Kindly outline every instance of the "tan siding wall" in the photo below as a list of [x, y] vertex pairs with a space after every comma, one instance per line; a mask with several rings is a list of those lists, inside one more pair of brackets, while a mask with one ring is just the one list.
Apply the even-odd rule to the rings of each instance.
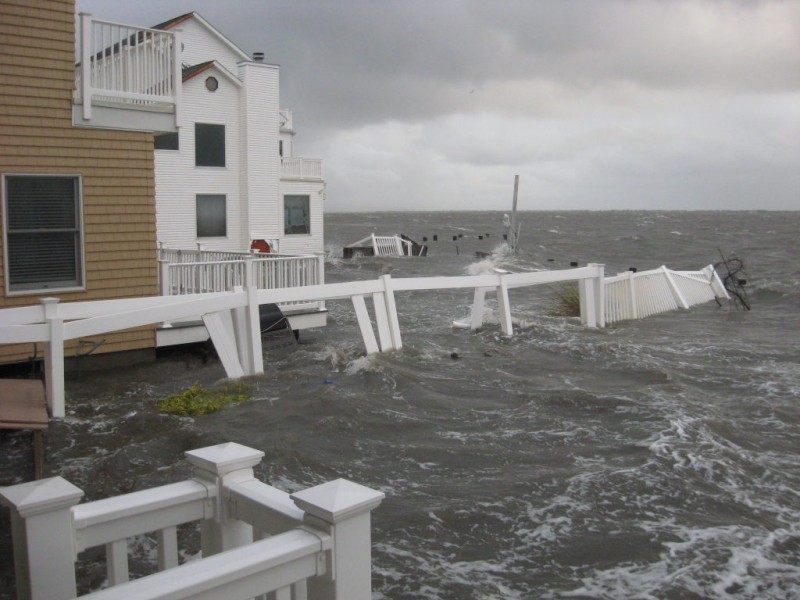
[[[157, 294], [156, 234], [152, 134], [146, 133], [74, 128], [71, 121], [71, 103], [74, 80], [74, 0], [38, 0], [32, 8], [28, 0], [0, 0], [0, 75], [4, 84], [0, 90], [0, 173], [78, 174], [82, 177], [84, 239], [85, 292], [52, 293], [64, 302], [125, 297]], [[153, 328], [140, 329], [102, 336], [92, 341], [105, 340], [96, 353], [154, 347], [155, 341]], [[5, 270], [0, 267], [0, 308], [37, 303], [38, 296], [5, 296]], [[35, 353], [31, 344], [22, 347], [0, 345], [0, 362], [25, 359]], [[73, 355], [78, 347], [77, 342], [66, 345], [67, 356]], [[3, 249], [0, 244], [0, 266]]]

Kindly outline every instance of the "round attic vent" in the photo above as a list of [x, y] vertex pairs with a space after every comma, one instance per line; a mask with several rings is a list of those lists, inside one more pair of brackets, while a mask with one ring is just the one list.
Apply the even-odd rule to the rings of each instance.
[[218, 80], [214, 77], [208, 77], [205, 81], [205, 85], [208, 91], [213, 92], [217, 90], [219, 86]]

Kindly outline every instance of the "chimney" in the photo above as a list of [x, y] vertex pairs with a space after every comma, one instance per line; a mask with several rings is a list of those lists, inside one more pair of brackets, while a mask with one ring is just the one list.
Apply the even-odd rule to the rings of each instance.
[[253, 52], [253, 61], [258, 62], [263, 62], [264, 60], [264, 52], [263, 52], [257, 51], [259, 52]]

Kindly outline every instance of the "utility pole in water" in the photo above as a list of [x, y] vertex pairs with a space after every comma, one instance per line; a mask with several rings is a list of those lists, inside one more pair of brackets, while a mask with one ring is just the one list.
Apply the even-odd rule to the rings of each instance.
[[505, 215], [504, 224], [507, 229], [507, 233], [506, 235], [509, 248], [512, 252], [516, 252], [521, 226], [522, 225], [517, 223], [517, 217], [516, 213], [517, 209], [519, 179], [519, 175], [515, 175], [514, 186], [512, 210], [511, 216], [509, 221], [508, 215]]

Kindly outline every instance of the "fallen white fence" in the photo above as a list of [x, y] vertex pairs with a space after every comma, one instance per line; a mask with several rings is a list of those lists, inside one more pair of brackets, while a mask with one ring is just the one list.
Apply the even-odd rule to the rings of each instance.
[[[248, 259], [244, 264], [243, 287], [236, 287], [234, 291], [60, 304], [57, 298], [43, 298], [40, 305], [0, 310], [0, 343], [45, 343], [45, 377], [47, 401], [52, 417], [64, 417], [64, 341], [170, 321], [202, 318], [228, 377], [261, 374], [264, 370], [258, 305], [347, 299], [352, 302], [367, 354], [403, 348], [394, 292], [449, 289], [474, 289], [470, 326], [475, 329], [483, 324], [485, 294], [495, 291], [499, 308], [500, 326], [505, 335], [513, 335], [509, 289], [577, 280], [580, 292], [582, 322], [589, 327], [604, 327], [606, 323], [667, 310], [727, 294], [712, 269], [699, 272], [678, 273], [662, 269], [635, 277], [626, 275], [605, 282], [603, 265], [594, 264], [570, 270], [517, 273], [499, 273], [471, 276], [392, 279], [388, 274], [373, 280], [272, 289], [257, 289], [253, 261]], [[367, 299], [372, 300], [377, 336], [367, 306]], [[631, 299], [636, 289], [641, 290], [646, 300]], [[612, 295], [610, 311], [606, 295]], [[702, 285], [712, 290], [702, 293]]]
[[[364, 600], [371, 598], [371, 556], [370, 515], [386, 495], [342, 478], [289, 495], [254, 478], [253, 470], [265, 453], [232, 442], [185, 453], [194, 470], [194, 477], [186, 481], [78, 505], [84, 492], [59, 476], [0, 489], [0, 501], [11, 509], [11, 517], [17, 598], [29, 600], [64, 600], [76, 597], [75, 563], [77, 554], [90, 547], [105, 546], [108, 588], [80, 597], [93, 600], [204, 598], [247, 599], [274, 592], [277, 599]], [[158, 550], [157, 573], [129, 581], [128, 538], [155, 532]], [[195, 522], [200, 524], [202, 558], [179, 565], [178, 526]]]
[[607, 324], [625, 320], [642, 318], [681, 308], [687, 309], [694, 305], [707, 302], [716, 298], [728, 298], [728, 294], [713, 267], [710, 265], [699, 271], [673, 271], [664, 266], [658, 269], [642, 272], [625, 272], [605, 279], [605, 320]]

